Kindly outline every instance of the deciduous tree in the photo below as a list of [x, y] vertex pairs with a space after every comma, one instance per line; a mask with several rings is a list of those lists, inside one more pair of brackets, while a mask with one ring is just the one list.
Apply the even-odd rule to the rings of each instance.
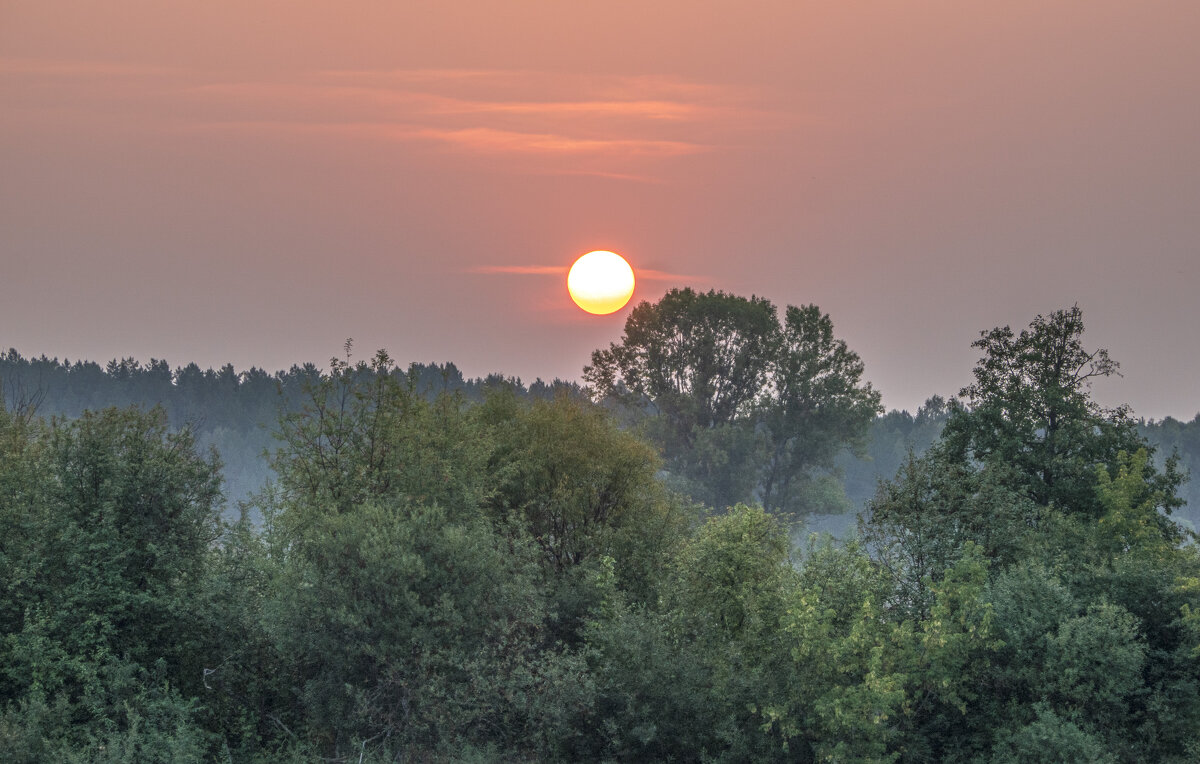
[[743, 298], [721, 292], [697, 293], [690, 289], [674, 289], [655, 304], [643, 302], [629, 315], [622, 342], [595, 352], [583, 375], [599, 398], [615, 398], [650, 413], [645, 432], [662, 449], [669, 471], [696, 497], [717, 507], [757, 499], [773, 511], [812, 512], [830, 508], [821, 497], [820, 480], [834, 468], [835, 457], [847, 447], [861, 449], [870, 420], [879, 412], [879, 395], [862, 379], [863, 365], [859, 357], [833, 335], [832, 321], [815, 306], [788, 307], [781, 325], [774, 306], [764, 298]]

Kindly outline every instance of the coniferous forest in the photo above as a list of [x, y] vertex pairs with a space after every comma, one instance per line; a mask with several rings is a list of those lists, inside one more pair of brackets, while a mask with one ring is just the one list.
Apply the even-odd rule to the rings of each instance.
[[[1200, 420], [1147, 422], [1091, 399], [1090, 382], [1118, 372], [1117, 361], [1093, 344], [1075, 307], [980, 333], [972, 384], [950, 397], [933, 396], [917, 413], [883, 411], [862, 362], [816, 305], [778, 308], [764, 299], [678, 288], [631, 311], [620, 340], [594, 352], [581, 384], [464, 377], [453, 364], [399, 367], [384, 351], [359, 359], [350, 343], [325, 369], [305, 364], [280, 373], [171, 367], [165, 360], [96, 362], [0, 356], [0, 750], [9, 761], [124, 762], [476, 761], [1183, 762], [1200, 760], [1200, 561], [1188, 505], [1200, 504], [1187, 472], [1200, 466]], [[837, 515], [837, 535], [808, 532]]]

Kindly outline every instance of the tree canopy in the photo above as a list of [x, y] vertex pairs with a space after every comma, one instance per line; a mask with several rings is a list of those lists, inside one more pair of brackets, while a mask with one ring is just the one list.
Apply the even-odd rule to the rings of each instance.
[[[1037, 317], [1017, 335], [1008, 326], [983, 332], [973, 346], [985, 352], [974, 370], [975, 381], [960, 393], [966, 407], [947, 424], [947, 443], [980, 461], [1006, 463], [1022, 476], [1022, 490], [1034, 503], [1095, 512], [1091, 487], [1097, 465], [1114, 466], [1119, 452], [1131, 453], [1144, 445], [1127, 407], [1103, 409], [1089, 396], [1091, 381], [1118, 373], [1119, 366], [1104, 349], [1087, 350], [1084, 345], [1082, 312], [1077, 306]], [[1168, 493], [1172, 498], [1179, 478], [1170, 464], [1161, 479], [1175, 482]], [[1173, 497], [1166, 512], [1180, 505]]]
[[[1123, 409], [1105, 410], [1091, 402], [1086, 379], [1115, 367], [1101, 351], [1085, 351], [1077, 309], [1040, 316], [1024, 332], [985, 331], [975, 383], [955, 402], [932, 399], [916, 416], [889, 414], [877, 453], [898, 469], [878, 490], [855, 538], [799, 537], [785, 509], [813, 494], [831, 455], [862, 435], [854, 423], [878, 406], [858, 358], [833, 334], [830, 318], [812, 306], [787, 309], [771, 336], [757, 392], [723, 424], [692, 428], [691, 454], [667, 450], [672, 425], [645, 392], [633, 393], [614, 375], [612, 393], [650, 413], [636, 428], [609, 397], [600, 405], [563, 387], [536, 396], [497, 376], [476, 389], [430, 386], [421, 368], [399, 371], [383, 351], [366, 361], [337, 359], [291, 392], [277, 419], [273, 477], [239, 519], [220, 517], [220, 460], [163, 409], [109, 408], [42, 420], [28, 406], [0, 409], [0, 758], [17, 762], [754, 761], [847, 762], [1194, 761], [1200, 751], [1200, 558], [1194, 536], [1172, 520], [1180, 478], [1171, 460], [1159, 460]], [[677, 491], [680, 469], [717, 460], [737, 438], [747, 438], [754, 494], [771, 500], [705, 508]], [[159, 363], [146, 378], [119, 363], [111, 373], [147, 383], [210, 389], [192, 370], [167, 383]], [[692, 297], [759, 311], [769, 303], [712, 294]], [[901, 447], [934, 441], [922, 454]]]
[[[980, 678], [990, 690], [967, 703], [968, 715], [989, 725], [971, 744], [977, 756], [991, 746], [993, 761], [1061, 760], [1068, 755], [1138, 761], [1145, 746], [1156, 746], [1157, 758], [1184, 757], [1197, 744], [1179, 731], [1200, 721], [1200, 704], [1190, 688], [1199, 676], [1191, 655], [1196, 639], [1188, 620], [1200, 558], [1186, 531], [1168, 516], [1181, 502], [1177, 493], [1181, 478], [1171, 458], [1158, 468], [1125, 408], [1103, 409], [1089, 397], [1088, 381], [1118, 369], [1105, 351], [1084, 349], [1082, 315], [1077, 307], [1038, 317], [1019, 335], [1006, 327], [983, 332], [976, 346], [985, 352], [975, 369], [975, 383], [964, 389], [937, 443], [925, 455], [911, 458], [894, 480], [883, 483], [859, 525], [897, 584], [897, 607], [919, 618], [931, 617], [938, 585], [970, 550], [980, 550], [991, 561], [990, 592], [1002, 647]], [[951, 750], [959, 757], [973, 735], [964, 732]], [[945, 723], [927, 715], [922, 725]], [[1159, 714], [1169, 704], [1169, 722]]]
[[678, 476], [680, 487], [716, 507], [756, 499], [770, 510], [803, 513], [840, 508], [838, 490], [828, 493], [837, 455], [848, 448], [862, 454], [868, 426], [880, 410], [880, 396], [864, 379], [861, 359], [833, 334], [833, 322], [814, 305], [787, 308], [781, 323], [774, 305], [760, 297], [746, 298], [715, 291], [699, 293], [687, 288], [669, 290], [658, 303], [641, 302], [629, 315], [621, 342], [595, 352], [583, 375], [598, 398], [617, 400], [649, 415], [643, 424], [648, 437], [662, 449], [668, 470]]

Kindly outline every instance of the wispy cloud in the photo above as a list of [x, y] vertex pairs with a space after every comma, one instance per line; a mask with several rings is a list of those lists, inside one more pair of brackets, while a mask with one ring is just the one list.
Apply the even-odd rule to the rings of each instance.
[[409, 114], [433, 116], [508, 115], [542, 117], [617, 117], [668, 122], [716, 118], [722, 114], [721, 109], [700, 104], [668, 99], [595, 98], [548, 100], [543, 98], [506, 100], [465, 97], [404, 88], [332, 83], [285, 83], [251, 81], [204, 83], [192, 88], [193, 94], [242, 102], [250, 101], [274, 103], [300, 102], [334, 104], [339, 102], [348, 107], [371, 108], [398, 108]]
[[428, 88], [431, 92], [474, 92], [477, 88], [495, 98], [500, 94], [527, 92], [578, 98], [582, 95], [617, 100], [657, 99], [678, 100], [685, 103], [707, 103], [740, 99], [744, 94], [730, 87], [659, 75], [623, 75], [517, 69], [400, 69], [396, 70], [326, 70], [316, 73], [320, 79], [332, 82], [349, 82], [391, 88], [399, 86]]
[[415, 69], [322, 71], [293, 83], [256, 82], [212, 83], [195, 89], [195, 95], [225, 105], [240, 118], [213, 120], [212, 127], [256, 129], [274, 122], [274, 129], [326, 133], [341, 133], [386, 140], [434, 142], [448, 153], [518, 160], [511, 168], [529, 174], [592, 176], [620, 182], [663, 183], [660, 163], [718, 151], [731, 144], [730, 135], [767, 120], [749, 119], [745, 95], [733, 89], [671, 77], [599, 75], [518, 70]]
[[638, 279], [645, 281], [662, 282], [675, 282], [706, 283], [711, 280], [707, 277], [672, 273], [653, 269], [637, 269], [635, 273]]
[[[465, 273], [490, 275], [499, 274], [549, 276], [565, 276], [569, 269], [563, 266], [507, 265], [476, 266], [465, 270]], [[704, 283], [710, 280], [706, 277], [673, 273], [659, 270], [635, 268], [635, 276], [638, 281], [659, 282], [677, 282]]]
[[[448, 129], [424, 128], [410, 124], [378, 122], [293, 122], [277, 120], [226, 120], [207, 122], [196, 126], [202, 129], [251, 130], [280, 133], [289, 132], [350, 135], [395, 141], [425, 141], [437, 143], [453, 150], [501, 156], [519, 154], [530, 155], [596, 158], [676, 157], [710, 151], [711, 147], [679, 141], [576, 138], [568, 135], [547, 133], [532, 133], [486, 128]], [[568, 168], [554, 170], [555, 174], [589, 174], [620, 179], [653, 182], [653, 178], [593, 169]]]
[[504, 274], [527, 275], [554, 275], [565, 276], [568, 271], [567, 267], [555, 266], [500, 266], [484, 266], [468, 268], [463, 272], [477, 274]]
[[462, 99], [441, 99], [437, 105], [437, 110], [444, 114], [484, 114], [491, 113], [529, 115], [612, 116], [634, 117], [655, 120], [684, 120], [702, 115], [705, 109], [699, 105], [660, 100], [591, 100], [569, 101], [473, 101]]
[[[506, 169], [527, 174], [582, 175], [622, 182], [663, 183], [663, 164], [721, 150], [736, 143], [731, 136], [768, 121], [750, 117], [746, 94], [731, 88], [661, 76], [624, 76], [516, 70], [445, 69], [321, 71], [295, 74], [282, 79], [263, 78], [228, 81], [220, 73], [189, 70], [148, 69], [104, 62], [0, 59], [0, 76], [56, 82], [55, 108], [87, 112], [112, 112], [111, 94], [107, 101], [98, 94], [120, 92], [120, 113], [129, 116], [129, 127], [290, 133], [347, 136], [397, 142], [428, 142], [448, 153], [510, 162]], [[97, 77], [107, 80], [104, 88], [96, 84]]]
[[581, 138], [560, 134], [521, 132], [488, 128], [465, 128], [448, 130], [428, 129], [418, 132], [419, 136], [448, 143], [467, 150], [490, 153], [526, 153], [563, 155], [582, 154], [617, 154], [625, 156], [679, 156], [707, 151], [710, 147], [682, 141], [625, 139], [603, 139]]

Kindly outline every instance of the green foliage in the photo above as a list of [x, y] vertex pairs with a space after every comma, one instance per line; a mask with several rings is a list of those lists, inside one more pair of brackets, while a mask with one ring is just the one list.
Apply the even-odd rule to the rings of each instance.
[[712, 506], [722, 507], [757, 497], [770, 511], [808, 513], [828, 509], [822, 476], [834, 469], [836, 456], [847, 447], [863, 454], [867, 427], [880, 410], [878, 393], [861, 380], [864, 368], [859, 357], [833, 336], [832, 321], [815, 306], [787, 307], [782, 325], [771, 302], [755, 296], [749, 299], [714, 291], [702, 294], [689, 289], [673, 289], [656, 304], [643, 302], [630, 313], [621, 343], [595, 352], [583, 375], [599, 398], [617, 400], [650, 414], [644, 432], [661, 448], [678, 487]]
[[1160, 421], [1139, 422], [1138, 431], [1157, 455], [1156, 462], [1160, 468], [1165, 467], [1166, 458], [1175, 457], [1178, 461], [1181, 471], [1193, 478], [1182, 486], [1180, 494], [1186, 505], [1172, 515], [1194, 531], [1200, 528], [1200, 413], [1192, 419], [1185, 422], [1168, 417]]
[[1044, 704], [1039, 704], [1034, 707], [1036, 711], [1036, 719], [1012, 731], [1005, 730], [1001, 732], [991, 757], [992, 764], [1024, 764], [1031, 762], [1042, 764], [1107, 764], [1118, 761], [1117, 757], [1107, 750], [1103, 741], [1085, 731], [1072, 722], [1057, 715]]
[[721, 736], [728, 708], [714, 685], [713, 666], [691, 642], [679, 639], [674, 612], [658, 613], [645, 607], [621, 608], [604, 619], [590, 623], [586, 636], [590, 670], [595, 682], [595, 709], [585, 726], [583, 740], [571, 758], [578, 760], [696, 760], [705, 755], [715, 757], [728, 746]]
[[0, 410], [0, 439], [5, 450], [0, 517], [7, 532], [0, 541], [5, 562], [3, 635], [0, 644], [0, 703], [4, 703], [4, 736], [31, 758], [159, 760], [173, 756], [198, 758], [211, 741], [198, 727], [195, 707], [180, 694], [194, 695], [200, 684], [200, 666], [212, 636], [199, 615], [209, 545], [216, 536], [219, 464], [196, 453], [190, 432], [169, 432], [162, 411], [108, 410], [70, 422], [54, 421], [48, 427]]
[[839, 548], [826, 544], [810, 554], [788, 608], [785, 626], [797, 675], [802, 679], [787, 693], [788, 712], [771, 712], [797, 736], [808, 740], [821, 760], [890, 760], [905, 756], [918, 760], [931, 758], [943, 743], [937, 739], [938, 730], [963, 728], [968, 702], [975, 698], [978, 680], [998, 642], [994, 639], [991, 607], [983, 598], [987, 566], [976, 548], [968, 544], [960, 561], [936, 584], [930, 616], [920, 621], [894, 619], [886, 604], [895, 594], [886, 572], [873, 565], [861, 547], [854, 545]]
[[846, 448], [857, 455], [865, 454], [867, 426], [880, 411], [880, 395], [861, 379], [865, 368], [860, 358], [841, 340], [835, 339], [831, 318], [814, 305], [786, 307], [779, 343], [771, 361], [769, 391], [757, 421], [766, 434], [768, 456], [761, 468], [760, 494], [763, 505], [770, 510], [803, 513], [827, 510], [830, 505], [821, 499], [820, 477], [814, 470], [832, 470], [838, 454]]
[[587, 702], [589, 687], [579, 660], [542, 653], [543, 614], [532, 548], [520, 549], [494, 533], [483, 520], [455, 522], [445, 510], [431, 506], [369, 503], [316, 520], [306, 528], [303, 543], [294, 544], [282, 560], [268, 609], [271, 632], [288, 668], [310, 735], [333, 755], [360, 739], [413, 755], [460, 743], [493, 744], [530, 753], [547, 752], [568, 734], [564, 723]]
[[779, 521], [758, 508], [737, 505], [728, 514], [711, 519], [681, 552], [678, 561], [678, 607], [696, 622], [714, 624], [723, 634], [734, 637], [753, 627], [764, 597], [779, 588], [788, 558], [789, 546], [786, 529]]
[[82, 728], [65, 697], [60, 696], [53, 705], [48, 705], [42, 693], [34, 692], [0, 715], [0, 745], [7, 761], [118, 762], [202, 762], [212, 747], [211, 736], [197, 726], [195, 704], [182, 699], [177, 692], [164, 685], [156, 685], [152, 676], [137, 677], [138, 687], [115, 677], [121, 688], [121, 699], [101, 718]]
[[810, 552], [798, 586], [790, 592], [782, 625], [791, 661], [791, 687], [763, 712], [768, 723], [778, 727], [785, 738], [806, 742], [818, 760], [833, 761], [895, 760], [890, 747], [899, 737], [895, 723], [906, 704], [905, 656], [912, 644], [912, 627], [887, 621], [883, 609], [887, 594], [886, 580], [858, 546], [838, 548], [826, 543]]
[[682, 540], [695, 513], [687, 503], [667, 492], [654, 476], [659, 462], [652, 448], [628, 432], [619, 430], [609, 414], [587, 401], [560, 396], [553, 399], [524, 402], [508, 391], [492, 392], [473, 413], [494, 444], [486, 471], [493, 488], [483, 507], [501, 532], [522, 541], [529, 538], [539, 550], [552, 639], [578, 646], [582, 630], [594, 612], [614, 596], [601, 582], [610, 582], [630, 603], [656, 601], [669, 557]]
[[479, 507], [488, 491], [484, 470], [490, 447], [463, 413], [463, 400], [450, 394], [428, 401], [392, 373], [390, 358], [380, 350], [370, 364], [333, 360], [330, 374], [307, 387], [305, 399], [296, 411], [285, 413], [280, 424], [281, 447], [273, 461], [285, 503], [294, 508], [286, 520], [302, 523], [309, 519], [302, 506], [319, 513], [344, 512], [368, 499], [403, 498], [438, 504], [455, 511]]
[[[1096, 517], [1099, 513], [1093, 490], [1096, 466], [1112, 467], [1121, 451], [1132, 453], [1145, 445], [1138, 435], [1127, 408], [1103, 409], [1088, 396], [1091, 380], [1116, 374], [1119, 366], [1105, 351], [1084, 349], [1082, 313], [1077, 306], [1035, 318], [1028, 329], [1016, 334], [1007, 326], [984, 332], [974, 345], [985, 352], [974, 370], [975, 382], [961, 392], [968, 405], [948, 421], [945, 442], [981, 461], [1005, 463], [1020, 477], [1013, 485], [1037, 504]], [[1174, 493], [1182, 479], [1170, 463], [1162, 474], [1153, 477], [1168, 512], [1180, 505]]]
[[[236, 520], [239, 502], [246, 502], [272, 478], [266, 453], [275, 443], [272, 433], [280, 410], [295, 411], [305, 402], [308, 386], [323, 376], [315, 365], [307, 363], [273, 373], [254, 367], [238, 372], [230, 364], [202, 370], [194, 362], [172, 370], [166, 361], [152, 358], [147, 364], [132, 358], [114, 359], [105, 366], [90, 361], [62, 361], [45, 357], [26, 358], [12, 349], [0, 353], [0, 403], [11, 411], [75, 419], [86, 411], [114, 407], [163, 408], [171, 428], [189, 427], [200, 449], [216, 448], [223, 462], [224, 492], [228, 503], [227, 516]], [[562, 394], [583, 398], [578, 385], [558, 380], [548, 383], [538, 379], [526, 387], [519, 380], [490, 375], [486, 378], [466, 378], [453, 363], [439, 364], [413, 364], [405, 370], [391, 369], [391, 374], [423, 398], [431, 399], [443, 394], [460, 396], [469, 401], [479, 401], [490, 387], [505, 384], [523, 398], [542, 398]]]
[[543, 552], [545, 560], [557, 574], [575, 565], [607, 555], [619, 560], [623, 587], [634, 588], [663, 563], [664, 547], [682, 534], [687, 518], [654, 479], [659, 464], [653, 449], [627, 432], [618, 429], [608, 413], [586, 402], [565, 397], [524, 403], [508, 392], [490, 395], [477, 413], [495, 441], [487, 469], [495, 489], [484, 504], [497, 523], [514, 522], [524, 527]]
[[784, 590], [795, 577], [789, 563], [786, 528], [759, 508], [737, 506], [727, 515], [711, 518], [681, 550], [672, 564], [673, 574], [655, 611], [644, 605], [617, 608], [609, 618], [593, 622], [586, 633], [597, 683], [597, 741], [593, 743], [593, 757], [612, 756], [621, 759], [667, 759], [772, 760], [784, 755], [778, 735], [760, 728], [762, 720], [754, 706], [780, 678], [772, 667], [781, 657], [771, 635], [777, 633]]
[[[948, 726], [960, 721], [995, 643], [990, 606], [983, 599], [986, 565], [973, 546], [937, 587], [933, 618], [920, 622], [893, 620], [888, 604], [895, 594], [887, 573], [873, 563], [861, 546], [814, 541], [798, 569], [789, 559], [786, 529], [761, 509], [740, 506], [706, 523], [678, 555], [676, 580], [664, 612], [622, 611], [611, 621], [596, 623], [589, 632], [589, 643], [599, 654], [592, 665], [600, 678], [598, 708], [605, 716], [609, 752], [624, 751], [627, 757], [689, 758], [697, 753], [720, 760], [890, 760], [919, 745], [925, 728], [942, 718]], [[690, 738], [690, 749], [679, 742]]]
[[[162, 411], [106, 411], [45, 423], [23, 408], [0, 413], [0, 759], [19, 761], [1189, 761], [1200, 751], [1200, 553], [1167, 514], [1178, 505], [1179, 476], [1171, 461], [1156, 462], [1121, 410], [1103, 411], [1087, 398], [1086, 379], [1115, 369], [1105, 354], [1082, 351], [1077, 310], [1037, 319], [1027, 332], [990, 331], [965, 407], [933, 400], [916, 417], [888, 416], [878, 455], [903, 468], [877, 492], [859, 542], [815, 537], [797, 553], [782, 511], [835, 503], [833, 452], [863, 444], [858, 423], [878, 406], [856, 359], [816, 307], [789, 308], [781, 326], [767, 301], [679, 292], [639, 313], [638, 336], [664, 342], [656, 367], [626, 344], [598, 354], [612, 388], [660, 411], [645, 427], [666, 450], [665, 473], [653, 449], [587, 400], [542, 386], [535, 401], [498, 376], [478, 395], [426, 367], [401, 374], [383, 352], [364, 364], [335, 360], [328, 375], [298, 371], [308, 384], [289, 393], [279, 426], [278, 477], [235, 522], [219, 522], [219, 464]], [[101, 375], [156, 391], [242, 389], [231, 369], [212, 374], [115, 363]], [[670, 490], [701, 480], [710, 496], [758, 494], [769, 507], [737, 504], [698, 523], [695, 508]], [[649, 376], [671, 368], [678, 395], [630, 388], [619, 359]], [[722, 374], [756, 382], [757, 392], [722, 388]], [[932, 449], [901, 459], [950, 420]]]
[[1142, 684], [1142, 671], [1146, 655], [1146, 646], [1139, 641], [1137, 619], [1118, 605], [1102, 604], [1090, 607], [1087, 613], [1061, 621], [1055, 633], [1048, 635], [1044, 667], [1046, 679], [1042, 686], [1057, 707], [1071, 710], [1072, 715], [1086, 720], [1097, 728], [1123, 723], [1128, 712], [1127, 703], [1132, 695]]
[[664, 431], [666, 421], [660, 417], [643, 421], [642, 426], [646, 438], [661, 447], [666, 458], [667, 478], [671, 488], [707, 506], [723, 509], [749, 498], [755, 490], [758, 466], [764, 453], [764, 441], [745, 419], [704, 428], [695, 428], [687, 446], [670, 446]]
[[755, 441], [750, 418], [765, 385], [779, 330], [774, 306], [762, 297], [748, 299], [720, 292], [699, 293], [687, 288], [670, 290], [658, 303], [641, 302], [628, 316], [622, 342], [593, 353], [591, 365], [584, 369], [584, 377], [600, 396], [622, 395], [637, 408], [648, 404], [655, 420], [650, 430], [672, 467], [698, 497], [720, 507], [744, 498], [754, 483], [738, 477], [755, 470]]
[[[1185, 755], [1199, 710], [1193, 692], [1197, 668], [1187, 656], [1195, 550], [1183, 545], [1185, 534], [1166, 514], [1178, 506], [1179, 475], [1170, 459], [1158, 470], [1124, 409], [1103, 410], [1088, 398], [1088, 380], [1117, 370], [1105, 352], [1083, 350], [1081, 316], [1077, 308], [1038, 318], [1019, 335], [1006, 328], [985, 332], [976, 345], [986, 353], [975, 369], [976, 382], [962, 392], [967, 405], [954, 407], [939, 442], [921, 457], [913, 457], [894, 480], [882, 485], [861, 528], [895, 579], [901, 607], [925, 625], [940, 622], [934, 593], [975, 545], [992, 564], [987, 596], [995, 606], [995, 632], [1002, 646], [992, 658], [967, 670], [985, 690], [940, 701], [966, 712], [965, 723], [955, 728], [945, 713], [926, 714], [907, 756], [977, 757], [992, 749], [997, 760], [1009, 760], [1044, 739], [1053, 760], [1062, 751], [1054, 745], [1098, 746], [1123, 759], [1152, 747], [1158, 757]], [[1173, 722], [1165, 726], [1157, 718], [1166, 710]]]
[[1097, 467], [1096, 496], [1103, 513], [1097, 522], [1095, 537], [1096, 551], [1111, 562], [1121, 554], [1131, 554], [1143, 558], [1160, 558], [1169, 554], [1184, 538], [1183, 530], [1160, 514], [1159, 509], [1173, 505], [1175, 496], [1156, 479], [1156, 471], [1150, 463], [1147, 448], [1141, 448], [1134, 454], [1118, 453], [1115, 466], [1116, 474], [1110, 476], [1109, 469]]
[[238, 522], [226, 525], [208, 560], [208, 573], [197, 610], [207, 632], [213, 634], [213, 647], [207, 650], [201, 673], [203, 689], [199, 695], [198, 715], [207, 729], [220, 730], [224, 750], [236, 761], [251, 761], [274, 750], [277, 739], [286, 728], [295, 723], [290, 717], [284, 657], [278, 654], [269, 633], [264, 610], [275, 570], [265, 542], [245, 512]]
[[577, 643], [584, 624], [634, 597], [649, 598], [654, 576], [686, 527], [687, 515], [654, 481], [655, 455], [589, 403], [564, 397], [528, 403], [500, 389], [473, 408], [448, 395], [428, 402], [396, 379], [382, 353], [369, 365], [335, 363], [331, 375], [312, 388], [310, 403], [284, 419], [284, 446], [277, 458], [281, 488], [268, 509], [267, 547], [274, 574], [263, 613], [294, 698], [288, 712], [322, 755], [346, 755], [354, 746], [409, 755], [461, 755], [470, 750], [543, 757], [574, 747], [576, 721], [590, 713], [594, 684], [582, 657], [559, 642]]
[[644, 396], [668, 422], [678, 443], [690, 446], [696, 431], [732, 422], [751, 411], [765, 381], [778, 328], [774, 305], [762, 298], [743, 298], [712, 290], [704, 295], [687, 288], [671, 290], [657, 303], [640, 302], [627, 319], [622, 343], [593, 353], [592, 365], [584, 369], [585, 380], [604, 393], [622, 385], [637, 396]]
[[1080, 611], [1076, 599], [1064, 584], [1042, 567], [1028, 563], [1008, 569], [996, 576], [990, 585], [989, 599], [993, 606], [1000, 639], [1004, 642], [996, 663], [1005, 667], [1004, 690], [1024, 704], [1040, 697], [1049, 636], [1057, 632], [1059, 623]]
[[1035, 512], [1033, 506], [1011, 486], [1011, 472], [1002, 462], [978, 468], [937, 445], [921, 457], [911, 456], [893, 480], [880, 484], [875, 498], [868, 504], [869, 516], [860, 517], [860, 531], [865, 541], [875, 549], [882, 563], [891, 570], [900, 592], [899, 605], [915, 615], [927, 615], [933, 595], [930, 587], [960, 558], [966, 544], [975, 544], [986, 558], [1006, 563], [1017, 558]]

